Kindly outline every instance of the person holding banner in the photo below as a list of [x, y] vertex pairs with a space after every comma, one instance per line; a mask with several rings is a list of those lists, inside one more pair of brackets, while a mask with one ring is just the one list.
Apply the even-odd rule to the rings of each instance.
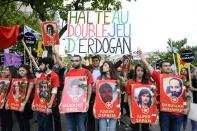
[[[7, 110], [5, 105], [1, 110], [0, 108], [0, 112], [1, 126], [1, 130], [4, 131], [12, 131], [13, 125], [12, 112], [11, 110]], [[15, 67], [13, 66], [7, 66], [9, 67], [4, 67], [3, 72], [3, 78], [8, 78], [10, 79], [10, 83], [11, 83], [11, 79], [14, 78], [18, 77], [17, 76], [17, 71]], [[8, 92], [7, 95], [9, 92], [10, 88], [9, 86]], [[8, 98], [8, 95], [7, 96]]]
[[[82, 112], [67, 112], [65, 115], [66, 120], [67, 128], [68, 131], [86, 131], [87, 121], [87, 112], [89, 108], [89, 104], [92, 91], [92, 87], [93, 81], [92, 75], [90, 71], [82, 67], [82, 59], [80, 55], [75, 55], [71, 57], [72, 67], [73, 67], [66, 75], [65, 80], [70, 77], [79, 77], [84, 76], [86, 77], [87, 85], [87, 89], [88, 90], [84, 91], [87, 95], [86, 96], [87, 98], [85, 102], [85, 110]], [[63, 88], [67, 88], [69, 87], [65, 87]], [[65, 93], [67, 93], [66, 91]], [[62, 101], [64, 101], [63, 99]]]
[[[139, 64], [135, 66], [133, 78], [132, 79], [128, 81], [126, 89], [126, 92], [128, 96], [128, 100], [130, 112], [130, 116], [132, 119], [132, 111], [133, 113], [131, 106], [132, 108], [131, 95], [133, 95], [135, 94], [131, 94], [131, 90], [132, 84], [151, 84], [151, 82], [150, 81], [147, 73], [145, 67], [143, 67], [143, 66]], [[150, 92], [146, 89], [142, 89], [139, 94], [138, 99], [138, 106], [141, 108], [150, 108], [152, 102], [151, 100], [151, 96]], [[139, 131], [140, 129], [140, 123], [133, 123], [133, 131]], [[149, 126], [149, 124], [141, 124], [142, 131], [150, 131]]]
[[30, 131], [30, 125], [29, 120], [32, 118], [33, 114], [32, 110], [31, 109], [31, 102], [30, 98], [32, 90], [34, 86], [33, 75], [30, 70], [30, 67], [27, 65], [21, 65], [19, 68], [18, 73], [19, 71], [19, 77], [22, 79], [26, 79], [28, 82], [28, 84], [25, 94], [21, 94], [22, 98], [24, 95], [24, 100], [22, 104], [21, 102], [21, 107], [20, 111], [15, 111], [16, 119], [17, 117], [17, 123], [18, 121], [20, 131]]
[[[117, 80], [117, 77], [113, 63], [109, 61], [105, 61], [101, 67], [101, 76], [96, 80]], [[99, 121], [99, 131], [107, 131], [109, 129], [111, 131], [116, 131], [116, 127], [117, 119], [119, 119], [120, 115], [120, 113], [118, 118], [102, 118], [98, 119]], [[101, 95], [101, 98], [104, 103], [110, 102], [111, 104], [113, 97], [112, 88], [109, 84], [105, 83], [105, 86], [103, 86], [104, 84], [99, 88], [99, 92], [103, 92], [99, 95]], [[95, 100], [95, 102], [93, 112], [94, 112], [94, 116], [96, 116], [95, 105], [97, 104]]]
[[[38, 79], [43, 79], [47, 80], [50, 84], [50, 94], [51, 94], [47, 104], [47, 108], [45, 113], [43, 112], [37, 112], [38, 127], [38, 131], [53, 131], [53, 119], [51, 118], [53, 117], [52, 113], [54, 114], [58, 114], [54, 112], [59, 112], [57, 101], [57, 97], [56, 96], [58, 89], [60, 85], [59, 79], [58, 75], [54, 72], [53, 73], [52, 68], [54, 64], [53, 58], [47, 57], [41, 60], [40, 70], [42, 73]], [[60, 121], [56, 120], [58, 121], [54, 121], [55, 123], [59, 123], [62, 121], [58, 120]], [[32, 108], [35, 110], [36, 107], [33, 106]]]
[[[183, 113], [173, 112], [161, 111], [161, 102], [160, 107], [159, 119], [160, 127], [161, 131], [180, 131], [183, 123]], [[138, 51], [140, 57], [142, 61], [147, 67], [152, 77], [156, 82], [158, 91], [160, 93], [163, 87], [162, 86], [164, 85], [160, 84], [164, 82], [162, 80], [161, 77], [162, 75], [171, 74], [170, 69], [170, 62], [166, 61], [161, 61], [160, 64], [160, 72], [156, 71], [147, 61], [142, 53], [142, 52], [139, 48]], [[186, 112], [186, 106], [182, 105], [184, 109]], [[165, 85], [170, 83], [164, 83], [165, 88], [168, 85]], [[161, 95], [159, 99], [158, 97], [159, 101], [161, 99]], [[181, 97], [184, 97], [182, 93]], [[187, 102], [187, 101], [188, 100], [184, 101]], [[172, 103], [171, 105], [173, 105]], [[187, 106], [187, 103], [186, 104]]]

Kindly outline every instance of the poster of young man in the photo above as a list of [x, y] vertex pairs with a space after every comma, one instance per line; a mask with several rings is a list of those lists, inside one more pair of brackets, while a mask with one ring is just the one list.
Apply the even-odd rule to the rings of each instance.
[[7, 108], [11, 110], [21, 111], [22, 106], [24, 106], [24, 103], [28, 87], [28, 81], [24, 79], [12, 79], [12, 82], [10, 92], [7, 103]]
[[6, 98], [10, 83], [10, 80], [6, 78], [0, 78], [0, 109], [2, 109], [4, 105], [5, 101], [5, 97]]
[[161, 102], [160, 106], [160, 110], [163, 111], [170, 112], [181, 113], [183, 111], [184, 107], [184, 92], [185, 88], [184, 86], [180, 75], [164, 74], [161, 79], [162, 79], [161, 86], [159, 87], [163, 87], [160, 90], [160, 102]]
[[33, 104], [32, 102], [34, 110], [40, 112], [46, 112], [46, 111], [48, 104], [49, 101], [51, 97], [51, 87], [50, 82], [49, 82], [44, 78], [38, 78], [36, 82], [35, 88], [34, 99]]
[[155, 103], [156, 98], [154, 96], [154, 87], [153, 85], [137, 84], [132, 84], [132, 88], [131, 92], [132, 96], [131, 95], [132, 99], [132, 116], [131, 121], [134, 123], [143, 123], [156, 124], [157, 122], [158, 115], [157, 114], [157, 107]]
[[85, 106], [87, 98], [87, 81], [86, 76], [69, 76], [71, 77], [66, 77], [65, 80], [64, 88], [62, 97], [60, 107], [59, 105], [60, 111], [60, 113], [80, 112], [84, 112], [85, 110]]
[[43, 22], [41, 23], [42, 29], [42, 35], [45, 47], [46, 46], [55, 45], [59, 44], [59, 36], [58, 31], [57, 22], [53, 21], [51, 22]]
[[120, 113], [120, 90], [115, 80], [98, 80], [96, 84], [96, 101], [95, 110], [96, 118], [118, 118]]

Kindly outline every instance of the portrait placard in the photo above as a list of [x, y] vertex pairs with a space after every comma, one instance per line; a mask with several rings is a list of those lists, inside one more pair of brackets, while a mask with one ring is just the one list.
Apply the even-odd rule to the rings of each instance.
[[163, 74], [161, 77], [161, 83], [160, 88], [161, 86], [160, 93], [160, 110], [163, 111], [168, 112], [181, 113], [183, 111], [184, 107], [184, 92], [185, 88], [184, 86], [180, 75], [167, 74]]
[[98, 80], [96, 83], [96, 103], [95, 108], [96, 118], [118, 118], [120, 114], [120, 91], [119, 87], [116, 82], [115, 80]]
[[85, 108], [87, 99], [87, 80], [86, 76], [70, 76], [65, 78], [64, 87], [62, 96], [61, 103], [59, 107], [60, 113], [80, 112], [85, 112]]
[[7, 96], [8, 91], [10, 83], [10, 80], [7, 78], [0, 78], [0, 109], [2, 109], [4, 105], [6, 96]]
[[25, 79], [14, 79], [16, 78], [12, 79], [12, 82], [10, 91], [7, 103], [7, 108], [11, 110], [21, 111], [22, 106], [24, 106], [24, 102], [25, 100], [28, 87], [28, 81]]
[[45, 47], [46, 46], [55, 45], [59, 44], [59, 38], [58, 29], [57, 22], [53, 21], [49, 22], [43, 22], [41, 23], [42, 29], [42, 35]]
[[46, 112], [46, 111], [48, 104], [48, 103], [51, 98], [51, 86], [49, 81], [47, 81], [45, 77], [41, 77], [37, 79], [35, 85], [35, 90], [33, 104], [32, 102], [35, 111], [42, 112]]
[[141, 123], [156, 124], [158, 119], [157, 120], [158, 116], [157, 111], [157, 107], [155, 103], [156, 97], [155, 99], [154, 92], [154, 87], [153, 85], [139, 84], [132, 84], [131, 87], [132, 85], [131, 95], [132, 93], [131, 99], [132, 99], [131, 103], [132, 111], [132, 116], [131, 121], [134, 123]]

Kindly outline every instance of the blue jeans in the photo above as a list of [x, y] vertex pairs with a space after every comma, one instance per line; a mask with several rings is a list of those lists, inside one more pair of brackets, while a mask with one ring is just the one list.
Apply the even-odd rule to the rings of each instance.
[[100, 119], [99, 120], [99, 131], [116, 131], [116, 126], [117, 120], [115, 119], [110, 118], [112, 119], [102, 118]]
[[193, 131], [197, 131], [197, 122], [193, 120], [191, 120], [192, 130]]
[[183, 123], [183, 118], [184, 120], [183, 116], [180, 116], [174, 115], [168, 112], [163, 112], [161, 111], [159, 115], [159, 117], [160, 127], [161, 131], [180, 131], [181, 129], [181, 127]]
[[67, 126], [67, 131], [86, 131], [87, 117], [87, 113], [77, 112], [79, 113], [66, 113], [65, 115]]
[[37, 111], [37, 115], [38, 127], [38, 131], [53, 131], [53, 123], [52, 114], [47, 115], [46, 113], [38, 112]]

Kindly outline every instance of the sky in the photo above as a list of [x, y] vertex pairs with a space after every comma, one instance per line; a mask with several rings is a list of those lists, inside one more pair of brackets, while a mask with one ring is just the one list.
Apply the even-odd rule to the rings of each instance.
[[197, 0], [138, 0], [135, 2], [132, 0], [129, 2], [125, 0], [121, 0], [123, 10], [130, 10], [130, 19], [132, 27], [132, 45], [134, 51], [138, 46], [145, 52], [150, 52], [159, 50], [160, 51], [167, 51], [167, 42], [169, 38], [175, 41], [180, 40], [186, 38], [188, 39], [187, 45], [193, 46], [197, 44], [197, 16], [196, 18], [197, 10]]

